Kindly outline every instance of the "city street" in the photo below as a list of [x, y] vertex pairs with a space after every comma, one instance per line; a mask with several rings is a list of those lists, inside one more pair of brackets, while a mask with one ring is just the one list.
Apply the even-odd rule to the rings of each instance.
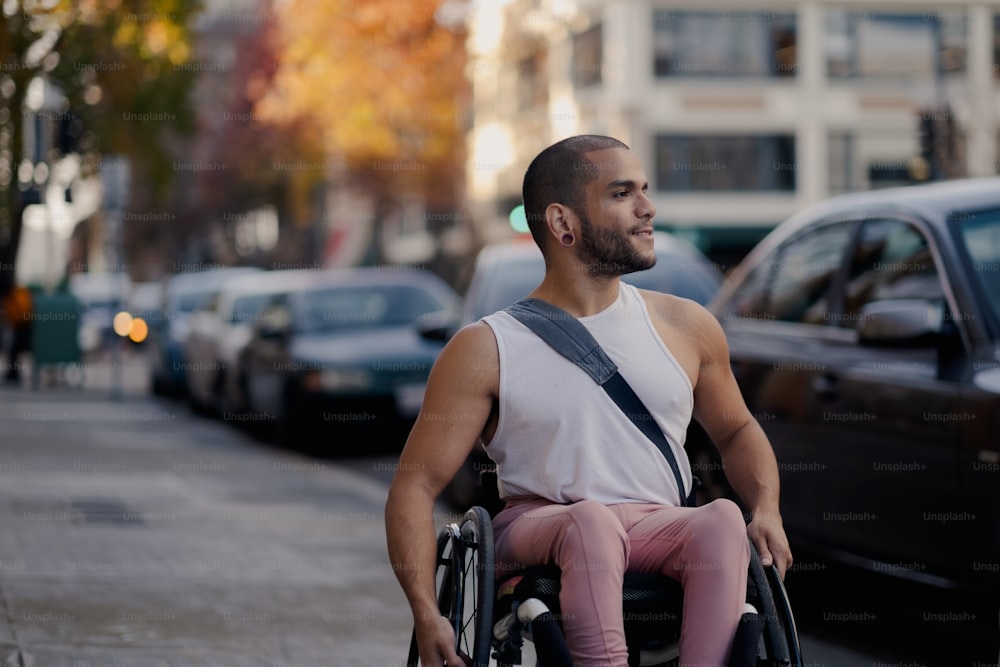
[[[0, 595], [0, 664], [4, 667], [239, 667], [402, 666], [411, 628], [407, 607], [388, 564], [381, 511], [395, 458], [387, 455], [340, 460], [315, 460], [262, 443], [229, 424], [195, 417], [183, 404], [148, 397], [141, 359], [131, 358], [123, 365], [121, 398], [113, 398], [111, 364], [88, 366], [85, 388], [0, 389]], [[799, 612], [806, 663], [816, 667], [864, 667], [898, 665], [992, 665], [968, 643], [979, 633], [995, 633], [996, 619], [957, 617], [974, 611], [891, 587], [876, 592], [871, 581], [854, 579], [805, 557], [787, 580]], [[908, 610], [917, 634], [900, 625]], [[844, 587], [854, 587], [852, 603], [842, 603]], [[453, 516], [442, 509], [439, 524]]]
[[184, 405], [147, 399], [138, 369], [126, 366], [123, 399], [112, 401], [108, 374], [89, 373], [88, 389], [0, 390], [0, 594], [0, 663], [5, 667], [254, 666], [400, 665], [409, 642], [408, 609], [387, 562], [382, 515], [386, 486], [330, 464], [267, 448], [228, 425], [192, 417]]

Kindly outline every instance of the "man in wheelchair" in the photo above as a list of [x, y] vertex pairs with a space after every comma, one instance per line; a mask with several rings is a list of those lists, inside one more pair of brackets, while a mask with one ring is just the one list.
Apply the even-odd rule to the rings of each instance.
[[[680, 665], [725, 666], [746, 599], [750, 536], [764, 566], [774, 565], [781, 577], [793, 561], [778, 510], [779, 484], [777, 465], [767, 438], [745, 405], [729, 366], [727, 342], [720, 326], [708, 311], [691, 301], [632, 287], [619, 277], [654, 265], [653, 207], [641, 163], [623, 142], [586, 134], [561, 141], [540, 152], [524, 174], [523, 197], [530, 231], [545, 256], [546, 276], [529, 297], [562, 310], [550, 316], [556, 324], [570, 315], [599, 343], [645, 411], [628, 408], [589, 373], [590, 347], [574, 363], [557, 344], [543, 340], [529, 316], [506, 309], [462, 329], [449, 341], [430, 374], [422, 410], [403, 451], [385, 508], [390, 559], [412, 609], [421, 665], [461, 665], [453, 627], [441, 613], [435, 586], [434, 502], [480, 438], [496, 464], [504, 508], [493, 521], [497, 570], [552, 563], [561, 569], [561, 624], [575, 665], [624, 667], [628, 659], [622, 610], [624, 572], [662, 573], [682, 583], [684, 594], [680, 651]], [[748, 526], [738, 505], [726, 499], [690, 507], [693, 476], [682, 444], [691, 417], [697, 419], [718, 448], [729, 482], [752, 516]], [[661, 445], [648, 429], [652, 423], [660, 434]]]

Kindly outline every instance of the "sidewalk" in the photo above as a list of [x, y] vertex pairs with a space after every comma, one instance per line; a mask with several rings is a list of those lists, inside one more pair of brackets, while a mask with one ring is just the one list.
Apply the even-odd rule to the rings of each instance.
[[0, 388], [0, 666], [50, 667], [292, 667], [402, 665], [409, 640], [410, 614], [387, 561], [382, 514], [386, 486], [328, 462], [314, 461], [258, 443], [225, 424], [193, 418], [184, 406], [148, 397], [136, 370], [126, 364], [123, 397], [115, 401], [106, 380], [93, 375], [83, 390]]

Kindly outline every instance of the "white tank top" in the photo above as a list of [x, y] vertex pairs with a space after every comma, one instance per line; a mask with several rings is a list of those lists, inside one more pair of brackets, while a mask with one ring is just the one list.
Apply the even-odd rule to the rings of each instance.
[[[501, 498], [533, 494], [561, 504], [588, 499], [606, 504], [627, 503], [651, 503], [680, 506], [680, 498], [673, 473], [662, 453], [630, 420], [599, 385], [571, 361], [565, 359], [529, 329], [502, 310], [483, 318], [495, 334], [499, 352], [499, 410], [497, 431], [485, 450], [497, 464]], [[597, 315], [579, 318], [618, 367], [620, 372], [649, 410], [673, 449], [687, 490], [691, 488], [692, 470], [683, 446], [693, 409], [693, 389], [688, 377], [655, 330], [643, 300], [635, 287], [622, 283], [617, 301]]]

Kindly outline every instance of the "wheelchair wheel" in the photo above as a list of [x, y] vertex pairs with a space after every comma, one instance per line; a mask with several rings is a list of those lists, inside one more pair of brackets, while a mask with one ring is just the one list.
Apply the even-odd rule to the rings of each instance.
[[763, 655], [758, 655], [757, 666], [775, 666], [801, 667], [803, 660], [796, 627], [789, 600], [782, 581], [775, 567], [763, 568], [756, 549], [751, 541], [751, 556], [749, 568], [748, 593], [748, 601], [756, 607], [765, 620], [762, 641]]
[[[488, 667], [491, 653], [492, 607], [494, 592], [494, 552], [492, 524], [488, 513], [481, 507], [474, 507], [466, 512], [460, 524], [452, 523], [442, 529], [438, 536], [436, 581], [438, 606], [442, 615], [449, 619], [456, 634], [457, 651], [467, 664], [476, 667]], [[414, 667], [420, 664], [415, 632], [412, 634], [407, 666]]]

